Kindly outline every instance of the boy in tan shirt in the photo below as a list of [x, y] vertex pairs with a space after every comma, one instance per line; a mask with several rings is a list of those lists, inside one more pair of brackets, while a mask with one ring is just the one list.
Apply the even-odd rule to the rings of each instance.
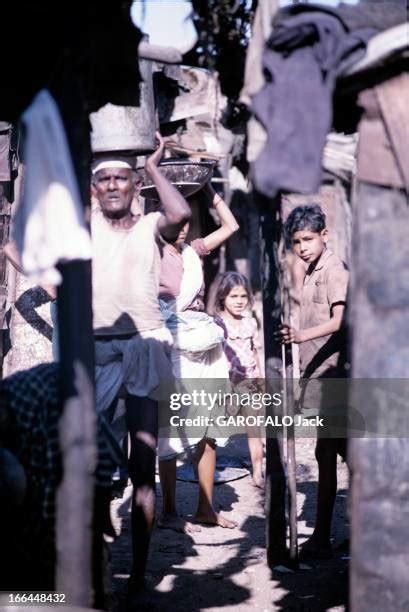
[[[300, 344], [300, 369], [304, 390], [303, 397], [305, 405], [306, 391], [310, 385], [309, 399], [318, 407], [325, 420], [330, 416], [330, 412], [322, 395], [322, 383], [311, 379], [336, 378], [345, 378], [345, 366], [346, 340], [343, 322], [345, 311], [348, 280], [348, 272], [343, 262], [327, 248], [328, 234], [325, 223], [325, 216], [318, 204], [296, 207], [290, 214], [285, 224], [285, 231], [294, 251], [306, 264], [306, 272], [303, 286], [300, 309], [300, 330], [284, 325], [280, 331], [283, 342]], [[314, 532], [302, 548], [301, 555], [305, 557], [326, 558], [331, 557], [330, 531], [337, 486], [337, 453], [345, 460], [346, 456], [346, 438], [328, 437], [325, 431], [326, 422], [322, 430], [318, 430], [317, 441], [315, 453], [319, 470], [316, 519]]]

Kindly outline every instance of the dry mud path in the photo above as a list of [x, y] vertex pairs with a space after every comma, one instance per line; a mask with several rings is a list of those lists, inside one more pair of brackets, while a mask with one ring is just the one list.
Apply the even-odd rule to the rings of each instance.
[[[348, 581], [348, 552], [336, 551], [333, 560], [307, 562], [310, 569], [285, 574], [270, 570], [266, 564], [264, 502], [264, 496], [252, 486], [250, 476], [215, 486], [215, 504], [227, 517], [238, 521], [238, 527], [232, 530], [202, 526], [200, 532], [188, 535], [156, 528], [152, 539], [148, 569], [148, 579], [156, 593], [156, 604], [150, 609], [173, 612], [223, 611], [228, 612], [291, 610], [310, 611], [333, 610], [346, 610]], [[130, 567], [130, 487], [126, 488], [123, 498], [113, 500], [111, 510], [115, 527], [119, 536], [112, 545], [112, 585], [113, 591], [112, 612], [126, 611], [126, 584]], [[315, 439], [298, 439], [297, 444], [297, 480], [298, 532], [300, 545], [312, 531], [315, 510], [317, 471], [314, 455]], [[348, 472], [345, 465], [338, 461], [338, 491], [333, 525], [334, 545], [341, 543], [348, 534], [347, 507]], [[179, 512], [184, 515], [193, 515], [197, 496], [197, 484], [178, 481], [177, 494]], [[248, 459], [245, 440], [235, 439], [220, 454]], [[158, 484], [158, 513], [161, 506], [160, 488]]]

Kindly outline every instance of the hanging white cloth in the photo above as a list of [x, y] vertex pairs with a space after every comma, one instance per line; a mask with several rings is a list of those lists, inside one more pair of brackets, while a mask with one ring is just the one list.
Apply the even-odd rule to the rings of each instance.
[[22, 117], [26, 132], [24, 155], [26, 168], [23, 197], [17, 209], [14, 219], [12, 234], [21, 257], [22, 266], [25, 273], [33, 282], [57, 285], [61, 283], [61, 276], [56, 267], [57, 263], [80, 259], [87, 260], [92, 257], [91, 239], [85, 223], [84, 212], [63, 125], [58, 108], [53, 98], [47, 90], [41, 90]]

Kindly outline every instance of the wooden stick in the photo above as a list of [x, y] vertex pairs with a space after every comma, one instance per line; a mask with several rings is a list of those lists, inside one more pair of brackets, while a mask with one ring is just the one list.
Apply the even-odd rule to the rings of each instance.
[[297, 512], [296, 466], [296, 457], [294, 419], [294, 389], [295, 367], [293, 345], [292, 343], [293, 371], [293, 375], [287, 386], [288, 401], [287, 404], [288, 415], [292, 417], [292, 423], [286, 428], [287, 436], [287, 474], [288, 480], [289, 502], [290, 534], [290, 561], [298, 568], [298, 535]]
[[[286, 427], [287, 483], [288, 492], [289, 514], [290, 540], [290, 562], [294, 569], [298, 568], [298, 540], [297, 507], [296, 470], [296, 461], [294, 419], [294, 383], [295, 367], [299, 373], [298, 361], [293, 343], [291, 346], [293, 366], [293, 374], [290, 380], [287, 379], [285, 346], [283, 343], [282, 350], [283, 373], [284, 387], [284, 414], [292, 418], [291, 424]], [[284, 256], [283, 261], [282, 272], [283, 284], [282, 288], [283, 304], [283, 320], [287, 309], [287, 317], [291, 326], [291, 304], [290, 293], [288, 264]]]

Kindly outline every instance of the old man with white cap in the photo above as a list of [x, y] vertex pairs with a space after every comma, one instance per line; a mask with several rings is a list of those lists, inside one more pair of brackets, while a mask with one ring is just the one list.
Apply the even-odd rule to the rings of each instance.
[[106, 159], [95, 163], [92, 174], [92, 193], [98, 204], [92, 210], [91, 225], [93, 248], [93, 306], [96, 355], [96, 395], [97, 409], [101, 412], [107, 409], [120, 392], [125, 392], [126, 420], [130, 438], [129, 474], [133, 484], [132, 513], [132, 534], [133, 566], [129, 583], [129, 593], [137, 595], [144, 586], [144, 577], [150, 537], [155, 513], [155, 463], [157, 436], [157, 403], [153, 398], [155, 390], [161, 381], [172, 378], [169, 351], [172, 340], [161, 315], [158, 302], [160, 263], [160, 244], [163, 239], [170, 240], [176, 238], [181, 228], [191, 216], [190, 208], [183, 197], [157, 168], [165, 146], [162, 137], [157, 132], [158, 148], [146, 161], [145, 170], [153, 181], [161, 200], [162, 210], [143, 216], [132, 211], [132, 200], [139, 195], [141, 184], [140, 177], [126, 158]]

